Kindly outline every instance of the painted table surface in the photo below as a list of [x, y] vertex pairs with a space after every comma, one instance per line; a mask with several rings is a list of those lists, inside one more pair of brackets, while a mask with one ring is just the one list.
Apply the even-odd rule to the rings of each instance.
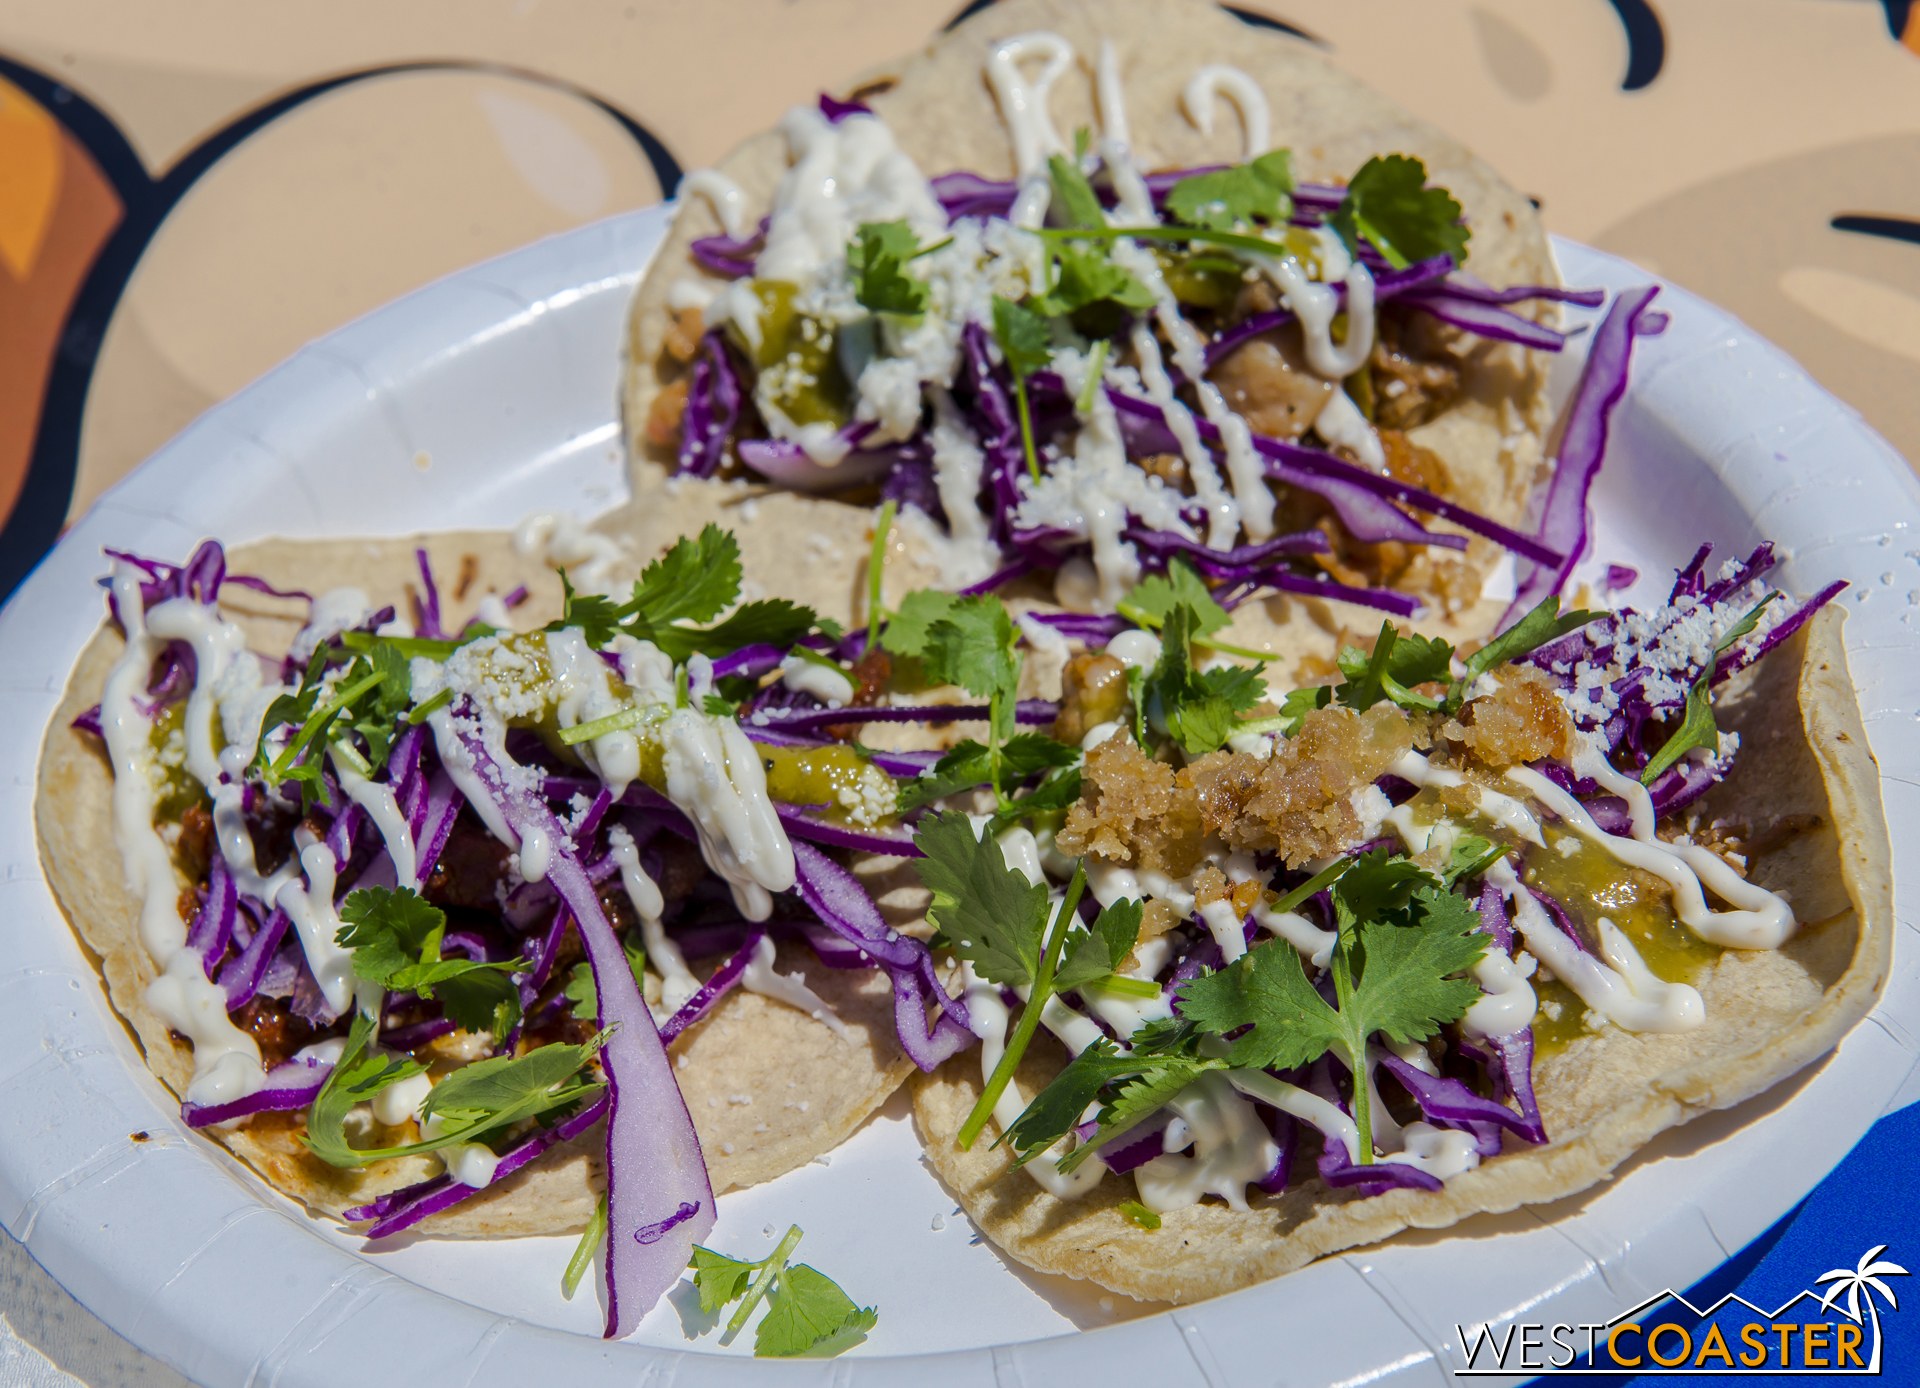
[[[694, 6], [662, 0], [517, 0], [480, 7], [439, 0], [396, 6], [361, 0], [263, 13], [242, 1], [11, 0], [0, 17], [0, 593], [12, 588], [69, 521], [181, 428], [312, 339], [409, 290], [526, 242], [658, 201], [684, 170], [709, 163], [793, 104], [921, 41], [954, 17], [951, 0], [738, 0]], [[1549, 229], [1622, 256], [1722, 306], [1785, 350], [1911, 460], [1920, 453], [1920, 6], [1906, 0], [1258, 0], [1244, 14], [1281, 26], [1464, 140], [1538, 200]], [[0, 1382], [179, 1383], [180, 1378], [97, 1323], [9, 1239], [0, 1244]], [[1871, 1165], [1825, 1184], [1749, 1275], [1758, 1279], [1809, 1218], [1840, 1219], [1877, 1186]], [[1909, 1208], [1871, 1242], [1920, 1233]]]

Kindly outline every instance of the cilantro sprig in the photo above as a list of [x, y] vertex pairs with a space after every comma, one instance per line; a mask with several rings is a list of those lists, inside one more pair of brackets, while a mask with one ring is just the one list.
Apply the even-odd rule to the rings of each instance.
[[1039, 312], [996, 294], [992, 302], [993, 335], [1006, 360], [1013, 378], [1017, 412], [1020, 423], [1024, 455], [1029, 476], [1036, 482], [1041, 478], [1034, 438], [1026, 382], [1028, 376], [1047, 367], [1051, 361], [1051, 332], [1044, 317]]
[[1717, 754], [1721, 736], [1712, 709], [1711, 685], [1719, 656], [1755, 629], [1765, 608], [1781, 594], [1768, 594], [1718, 640], [1714, 660], [1689, 689], [1681, 722], [1640, 773], [1641, 783], [1649, 786], [1691, 750], [1698, 748]]
[[1261, 701], [1266, 693], [1261, 666], [1200, 671], [1194, 668], [1190, 648], [1194, 628], [1201, 620], [1190, 605], [1180, 602], [1175, 604], [1162, 625], [1160, 658], [1142, 685], [1139, 710], [1148, 728], [1175, 741], [1191, 757], [1218, 750], [1242, 725], [1238, 715]]
[[1091, 986], [1121, 986], [1134, 981], [1114, 977], [1136, 945], [1144, 909], [1138, 901], [1121, 901], [1103, 909], [1090, 929], [1080, 926], [1076, 910], [1085, 886], [1084, 864], [1077, 864], [1063, 902], [1053, 911], [1047, 889], [1007, 866], [1003, 852], [992, 836], [977, 834], [967, 816], [949, 812], [927, 817], [916, 831], [916, 844], [925, 856], [914, 864], [933, 898], [927, 914], [945, 945], [990, 983], [1028, 990], [1025, 1008], [980, 1097], [958, 1134], [959, 1146], [969, 1149], [987, 1122], [1031, 1041], [1047, 1002], [1055, 993]]
[[804, 1232], [794, 1224], [768, 1257], [750, 1263], [695, 1245], [690, 1264], [703, 1313], [713, 1314], [734, 1301], [740, 1302], [721, 1337], [722, 1345], [732, 1342], [764, 1299], [768, 1308], [755, 1333], [756, 1357], [831, 1357], [862, 1342], [878, 1321], [877, 1309], [858, 1306], [836, 1283], [808, 1265], [789, 1262]]
[[1257, 220], [1272, 224], [1284, 223], [1291, 213], [1293, 184], [1289, 150], [1282, 149], [1263, 154], [1249, 163], [1184, 178], [1174, 185], [1167, 198], [1167, 209], [1177, 220], [1189, 226], [1226, 232]]
[[600, 1035], [581, 1045], [550, 1044], [518, 1057], [495, 1057], [467, 1064], [436, 1084], [422, 1106], [422, 1118], [441, 1118], [440, 1136], [389, 1148], [356, 1149], [348, 1142], [344, 1124], [349, 1111], [397, 1082], [425, 1073], [424, 1067], [410, 1056], [369, 1051], [376, 1023], [370, 1014], [358, 1012], [350, 1029], [345, 1050], [309, 1109], [303, 1143], [319, 1158], [336, 1167], [355, 1168], [390, 1158], [425, 1154], [458, 1144], [497, 1139], [518, 1122], [571, 1109], [598, 1096], [606, 1087], [583, 1071], [605, 1039]]
[[921, 253], [916, 235], [904, 219], [889, 222], [862, 224], [857, 230], [855, 243], [848, 258], [858, 303], [873, 311], [913, 317], [924, 313], [930, 297], [927, 283], [904, 274], [904, 266]]
[[1481, 994], [1477, 982], [1461, 975], [1484, 955], [1486, 943], [1477, 911], [1464, 898], [1447, 891], [1416, 864], [1378, 849], [1356, 862], [1332, 889], [1338, 935], [1329, 964], [1337, 1002], [1330, 1007], [1309, 979], [1297, 950], [1283, 939], [1259, 945], [1225, 968], [1182, 985], [1180, 1014], [1199, 1029], [1223, 1038], [1232, 1035], [1225, 1059], [1232, 1067], [1262, 1070], [1295, 1068], [1333, 1052], [1354, 1076], [1353, 1106], [1362, 1163], [1371, 1161], [1371, 1118], [1365, 1078], [1367, 1041], [1377, 1033], [1401, 1043], [1417, 1042], [1462, 1016]]
[[651, 642], [678, 665], [697, 653], [718, 657], [755, 643], [789, 648], [819, 624], [814, 611], [784, 599], [767, 599], [741, 604], [724, 620], [704, 628], [682, 624], [711, 622], [739, 598], [743, 573], [738, 543], [733, 534], [710, 522], [696, 538], [681, 537], [666, 553], [648, 565], [634, 585], [629, 602], [618, 604], [608, 597], [575, 593], [563, 573], [564, 615], [546, 627], [549, 632], [577, 626], [595, 648], [605, 647], [622, 634]]
[[[1407, 859], [1378, 850], [1360, 859], [1343, 859], [1286, 895], [1274, 909], [1285, 911], [1331, 887], [1338, 931], [1329, 962], [1336, 1002], [1330, 1006], [1310, 980], [1298, 951], [1283, 939], [1257, 945], [1229, 966], [1181, 985], [1178, 1018], [1151, 1024], [1133, 1035], [1127, 1052], [1104, 1038], [1081, 1053], [1028, 1106], [1005, 1137], [1022, 1162], [1049, 1147], [1076, 1125], [1089, 1105], [1099, 1100], [1098, 1131], [1056, 1163], [1069, 1173], [1097, 1149], [1140, 1124], [1206, 1072], [1298, 1068], [1332, 1052], [1358, 1077], [1364, 1076], [1366, 1044], [1377, 1033], [1402, 1042], [1417, 1041], [1464, 1014], [1481, 992], [1465, 972], [1482, 956], [1486, 943], [1475, 908]], [[1356, 1078], [1353, 1105], [1362, 1163], [1371, 1160], [1372, 1126], [1364, 1078]]]
[[1427, 169], [1419, 159], [1397, 154], [1371, 157], [1352, 177], [1339, 208], [1328, 220], [1355, 255], [1363, 235], [1395, 269], [1403, 269], [1414, 262], [1443, 254], [1450, 256], [1456, 266], [1465, 264], [1471, 230], [1461, 223], [1462, 208], [1446, 189], [1426, 187]]
[[524, 958], [488, 962], [440, 958], [446, 914], [407, 888], [392, 889], [373, 887], [352, 891], [341, 906], [337, 943], [353, 950], [352, 967], [357, 976], [393, 992], [412, 993], [429, 1002], [439, 997], [446, 1015], [469, 1032], [490, 1031], [497, 1040], [506, 1036], [521, 1017], [521, 994], [509, 975], [530, 967]]
[[[300, 786], [304, 811], [324, 797], [324, 752], [331, 750], [361, 775], [370, 776], [387, 759], [398, 721], [412, 704], [410, 660], [393, 641], [380, 638], [352, 656], [332, 678], [338, 648], [324, 645], [313, 652], [296, 692], [279, 696], [270, 704], [263, 719], [260, 743], [250, 770], [272, 785], [293, 781]], [[271, 754], [268, 736], [283, 726], [294, 728], [277, 757]]]

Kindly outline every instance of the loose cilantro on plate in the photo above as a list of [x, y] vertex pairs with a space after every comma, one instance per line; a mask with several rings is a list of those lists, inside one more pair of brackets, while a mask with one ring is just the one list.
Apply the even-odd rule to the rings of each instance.
[[1167, 210], [1185, 225], [1227, 231], [1243, 228], [1257, 219], [1268, 223], [1283, 223], [1291, 213], [1291, 195], [1294, 185], [1290, 164], [1290, 152], [1283, 149], [1264, 154], [1247, 164], [1191, 176], [1177, 183], [1167, 197]]
[[1427, 172], [1422, 161], [1402, 154], [1371, 157], [1355, 174], [1338, 209], [1327, 222], [1337, 230], [1351, 252], [1358, 255], [1360, 238], [1364, 236], [1396, 270], [1416, 262], [1443, 254], [1451, 256], [1456, 266], [1465, 264], [1470, 231], [1461, 221], [1462, 207], [1445, 189], [1426, 187]]
[[765, 1299], [768, 1308], [755, 1333], [755, 1355], [762, 1357], [831, 1357], [862, 1342], [878, 1321], [875, 1307], [860, 1308], [837, 1284], [810, 1266], [788, 1262], [803, 1233], [794, 1224], [767, 1258], [752, 1262], [735, 1259], [700, 1246], [694, 1248], [690, 1264], [703, 1313], [713, 1314], [736, 1300], [741, 1301], [721, 1337], [721, 1344], [728, 1344], [743, 1329], [755, 1308]]
[[857, 230], [855, 243], [849, 256], [849, 268], [854, 278], [856, 301], [872, 311], [911, 316], [925, 312], [930, 291], [924, 282], [905, 275], [902, 267], [920, 253], [917, 236], [903, 219], [889, 222], [862, 224]]

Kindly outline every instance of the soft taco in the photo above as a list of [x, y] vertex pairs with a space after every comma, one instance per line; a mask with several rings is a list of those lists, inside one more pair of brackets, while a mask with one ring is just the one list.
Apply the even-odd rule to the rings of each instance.
[[[743, 568], [732, 536], [712, 528], [653, 559], [622, 604], [565, 589], [548, 562], [602, 588], [633, 577], [621, 543], [537, 516], [513, 534], [460, 533], [405, 541], [264, 542], [227, 554], [210, 541], [183, 564], [112, 554], [108, 622], [82, 653], [42, 752], [35, 819], [50, 884], [103, 971], [110, 997], [191, 1126], [217, 1137], [281, 1192], [369, 1234], [522, 1235], [611, 1226], [654, 1270], [624, 1271], [623, 1332], [682, 1270], [722, 1191], [775, 1177], [838, 1145], [920, 1063], [929, 1069], [951, 1052], [957, 1027], [926, 1015], [942, 981], [924, 944], [893, 929], [841, 861], [852, 843], [884, 870], [911, 843], [895, 826], [890, 775], [843, 743], [788, 730], [779, 746], [749, 744], [735, 718], [744, 699], [827, 710], [835, 679], [836, 622], [787, 600], [737, 603]], [[822, 918], [804, 900], [852, 892], [866, 909]], [[911, 777], [933, 758], [881, 756], [881, 765]], [[620, 1213], [622, 1161], [633, 1208]]]
[[779, 495], [784, 531], [833, 530], [887, 496], [904, 507], [897, 557], [912, 563], [891, 587], [999, 588], [1079, 613], [1113, 613], [1134, 583], [1182, 555], [1212, 581], [1235, 584], [1233, 640], [1281, 658], [1329, 657], [1362, 605], [1483, 635], [1505, 605], [1492, 579], [1503, 549], [1555, 567], [1565, 555], [1520, 531], [1544, 458], [1546, 354], [1561, 348], [1556, 299], [1598, 303], [1598, 292], [1563, 291], [1535, 209], [1467, 150], [1294, 41], [1202, 3], [1013, 0], [986, 8], [927, 47], [803, 108], [683, 184], [680, 210], [635, 299], [628, 332], [625, 410], [639, 533], [650, 536], [702, 491], [724, 498], [764, 483], [833, 500]]
[[[1415, 637], [1346, 653], [1339, 687], [1297, 691], [1282, 710], [1280, 739], [1196, 756], [1151, 725], [1101, 741], [1085, 758], [1086, 791], [1053, 836], [1103, 909], [1084, 934], [1093, 941], [1139, 896], [1118, 978], [1046, 1001], [1040, 1032], [997, 1100], [981, 1098], [1004, 1058], [1012, 984], [1031, 1002], [1034, 977], [974, 947], [980, 891], [951, 890], [934, 917], [968, 962], [965, 1004], [990, 1020], [984, 1048], [915, 1083], [915, 1113], [932, 1164], [982, 1230], [1016, 1260], [1147, 1300], [1189, 1303], [1279, 1275], [1334, 1250], [1586, 1190], [1664, 1129], [1754, 1096], [1825, 1054], [1872, 1006], [1887, 978], [1892, 930], [1888, 833], [1829, 590], [1796, 604], [1757, 581], [1773, 560], [1767, 547], [1709, 580], [1697, 555], [1662, 611], [1553, 619], [1553, 599], [1465, 664]], [[960, 835], [928, 860], [971, 863], [975, 881], [1006, 871], [999, 846]], [[1063, 928], [1065, 969], [1083, 937]]]

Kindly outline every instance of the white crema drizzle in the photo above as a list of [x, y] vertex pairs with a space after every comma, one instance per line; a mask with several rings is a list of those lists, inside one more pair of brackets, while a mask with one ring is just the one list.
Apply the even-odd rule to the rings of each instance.
[[1226, 95], [1239, 111], [1244, 133], [1243, 159], [1249, 161], [1270, 150], [1270, 108], [1264, 93], [1253, 79], [1241, 69], [1225, 65], [1207, 65], [1197, 70], [1182, 91], [1183, 107], [1192, 123], [1205, 135], [1213, 134], [1216, 95]]

